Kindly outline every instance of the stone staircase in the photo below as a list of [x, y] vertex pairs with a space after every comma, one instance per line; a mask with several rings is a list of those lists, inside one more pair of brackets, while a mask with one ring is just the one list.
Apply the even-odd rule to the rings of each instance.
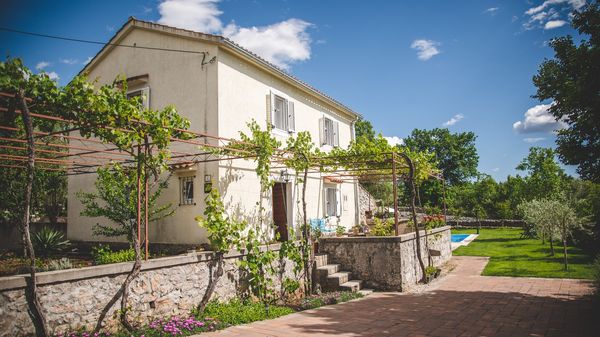
[[351, 273], [349, 272], [340, 270], [340, 265], [328, 261], [328, 254], [317, 254], [315, 257], [315, 268], [314, 273], [316, 282], [320, 285], [322, 291], [326, 292], [337, 291], [342, 291], [361, 292], [364, 296], [372, 293], [372, 289], [363, 289], [362, 280], [351, 279]]

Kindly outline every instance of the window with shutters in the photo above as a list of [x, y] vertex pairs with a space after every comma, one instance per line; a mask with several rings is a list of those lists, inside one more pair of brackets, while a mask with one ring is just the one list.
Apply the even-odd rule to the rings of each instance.
[[146, 87], [136, 90], [129, 91], [125, 96], [129, 99], [140, 97], [141, 107], [147, 109], [150, 107], [150, 87]]
[[271, 123], [273, 128], [287, 132], [292, 132], [295, 130], [295, 126], [294, 103], [283, 97], [272, 93], [271, 95], [272, 101]]
[[180, 205], [195, 205], [194, 198], [194, 176], [189, 176], [185, 177], [180, 177]]
[[337, 188], [331, 187], [326, 187], [325, 190], [325, 200], [326, 204], [325, 209], [327, 217], [336, 216], [340, 216], [340, 206], [339, 193]]
[[321, 132], [321, 145], [338, 146], [339, 144], [339, 123], [328, 118], [323, 117], [320, 124]]

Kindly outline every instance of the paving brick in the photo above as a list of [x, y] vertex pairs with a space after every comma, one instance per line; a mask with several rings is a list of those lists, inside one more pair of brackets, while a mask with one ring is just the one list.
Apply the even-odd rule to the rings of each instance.
[[492, 336], [496, 337], [507, 336], [570, 336], [587, 337], [598, 336], [600, 317], [586, 296], [591, 292], [591, 284], [586, 281], [562, 279], [521, 278], [479, 276], [489, 259], [477, 257], [453, 257], [451, 262], [457, 266], [449, 275], [419, 293], [374, 293], [367, 297], [353, 302], [297, 313], [280, 318], [227, 329], [219, 332], [203, 334], [198, 337], [238, 337], [271, 336], [275, 337], [318, 336], [359, 337], [392, 336], [397, 337]]

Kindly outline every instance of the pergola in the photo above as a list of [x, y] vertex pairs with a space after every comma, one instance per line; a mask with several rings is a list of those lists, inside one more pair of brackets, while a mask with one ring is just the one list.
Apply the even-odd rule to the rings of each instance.
[[[100, 168], [118, 163], [128, 165], [134, 164], [130, 154], [97, 139], [72, 134], [79, 130], [74, 121], [55, 116], [30, 112], [32, 118], [59, 123], [62, 127], [57, 131], [51, 132], [33, 131], [35, 140], [34, 144], [35, 158], [35, 169], [62, 172], [67, 176], [74, 175], [94, 174]], [[361, 181], [376, 182], [393, 182], [395, 236], [398, 235], [399, 216], [398, 205], [398, 182], [403, 179], [413, 185], [414, 166], [409, 157], [403, 153], [389, 152], [366, 159], [362, 156], [354, 155], [329, 156], [310, 158], [310, 168], [307, 173], [320, 173], [341, 183]], [[256, 157], [252, 152], [230, 145], [245, 143], [239, 140], [194, 131], [178, 129], [187, 137], [170, 138], [172, 144], [182, 143], [195, 146], [195, 150], [172, 150], [167, 164], [172, 168], [210, 162], [241, 160], [251, 160]], [[19, 128], [0, 124], [0, 167], [12, 169], [25, 169], [28, 158], [25, 154], [28, 149], [27, 140], [17, 136]], [[142, 212], [142, 207], [147, 210], [148, 190], [148, 182], [144, 187], [138, 176], [137, 203], [137, 225], [138, 243], [141, 238], [142, 213], [145, 214], [145, 242], [146, 260], [148, 257], [148, 212]], [[10, 106], [9, 101], [15, 94], [0, 92], [0, 113], [18, 115], [23, 112]], [[290, 154], [280, 148], [272, 158], [273, 170], [287, 168], [283, 162]], [[446, 214], [444, 178], [437, 174], [429, 174], [430, 178], [441, 180], [444, 188], [443, 202], [444, 214]], [[138, 145], [138, 151], [146, 151], [149, 143]], [[144, 199], [146, 204], [142, 206]]]

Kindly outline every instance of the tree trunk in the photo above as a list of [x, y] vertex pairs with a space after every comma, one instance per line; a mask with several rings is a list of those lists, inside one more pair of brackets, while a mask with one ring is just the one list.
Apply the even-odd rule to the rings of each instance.
[[305, 294], [307, 294], [313, 290], [312, 287], [312, 267], [314, 259], [314, 254], [316, 253], [312, 248], [312, 240], [311, 236], [310, 227], [308, 223], [307, 214], [307, 210], [306, 195], [308, 172], [308, 168], [305, 168], [303, 176], [302, 199], [303, 221], [303, 234], [305, 242], [302, 246], [303, 251], [302, 253], [305, 260], [304, 270], [305, 276], [304, 284]]
[[121, 322], [126, 329], [130, 332], [134, 331], [133, 327], [127, 318], [127, 313], [128, 309], [127, 304], [129, 293], [129, 287], [132, 281], [137, 277], [140, 272], [141, 268], [141, 257], [140, 246], [136, 231], [136, 226], [132, 226], [132, 235], [133, 239], [135, 260], [131, 272], [127, 276], [122, 286], [122, 293], [120, 313], [120, 318]]
[[220, 278], [223, 274], [223, 270], [224, 254], [223, 252], [215, 252], [216, 271], [210, 275], [209, 282], [206, 289], [204, 294], [197, 308], [199, 314], [203, 313], [207, 304], [210, 300], [213, 294], [217, 284]]
[[37, 291], [37, 285], [35, 259], [35, 254], [30, 235], [30, 217], [31, 199], [33, 186], [35, 163], [35, 157], [33, 131], [33, 125], [29, 109], [23, 91], [18, 91], [16, 98], [20, 101], [22, 113], [21, 114], [25, 129], [27, 141], [27, 180], [24, 198], [24, 206], [21, 227], [23, 237], [22, 240], [25, 245], [25, 250], [30, 262], [30, 278], [28, 285], [31, 299], [29, 302], [30, 309], [36, 330], [36, 335], [45, 337], [49, 335], [46, 319], [41, 307]]
[[[141, 194], [140, 178], [142, 174], [142, 163], [140, 157], [140, 149], [138, 145], [138, 160], [137, 164], [138, 184], [138, 209], [137, 226], [131, 226], [131, 233], [134, 249], [135, 260], [131, 271], [127, 276], [123, 284], [122, 289], [123, 289], [122, 293], [120, 313], [120, 319], [122, 324], [129, 332], [133, 332], [134, 328], [128, 320], [127, 315], [128, 309], [127, 305], [129, 294], [129, 287], [132, 281], [139, 275], [141, 268], [141, 256], [139, 234], [140, 236], [139, 230], [141, 227], [141, 217], [140, 206], [142, 201], [140, 196]], [[144, 184], [147, 183], [147, 175], [144, 169]], [[146, 208], [145, 212], [147, 212]]]
[[553, 239], [551, 238], [549, 239], [550, 245], [550, 256], [554, 256], [555, 254], [555, 252], [553, 244]]
[[563, 239], [563, 246], [564, 264], [564, 269], [567, 270], [568, 270], [568, 266], [567, 249], [567, 241], [564, 237]]
[[419, 229], [418, 225], [418, 221], [415, 208], [416, 190], [414, 182], [414, 166], [411, 159], [405, 154], [401, 153], [401, 155], [407, 163], [409, 167], [409, 176], [408, 176], [410, 187], [411, 194], [410, 203], [413, 222], [415, 227], [416, 247], [417, 251], [416, 253], [417, 257], [422, 273], [422, 277], [420, 282], [427, 282], [425, 267], [421, 253], [421, 246]]

